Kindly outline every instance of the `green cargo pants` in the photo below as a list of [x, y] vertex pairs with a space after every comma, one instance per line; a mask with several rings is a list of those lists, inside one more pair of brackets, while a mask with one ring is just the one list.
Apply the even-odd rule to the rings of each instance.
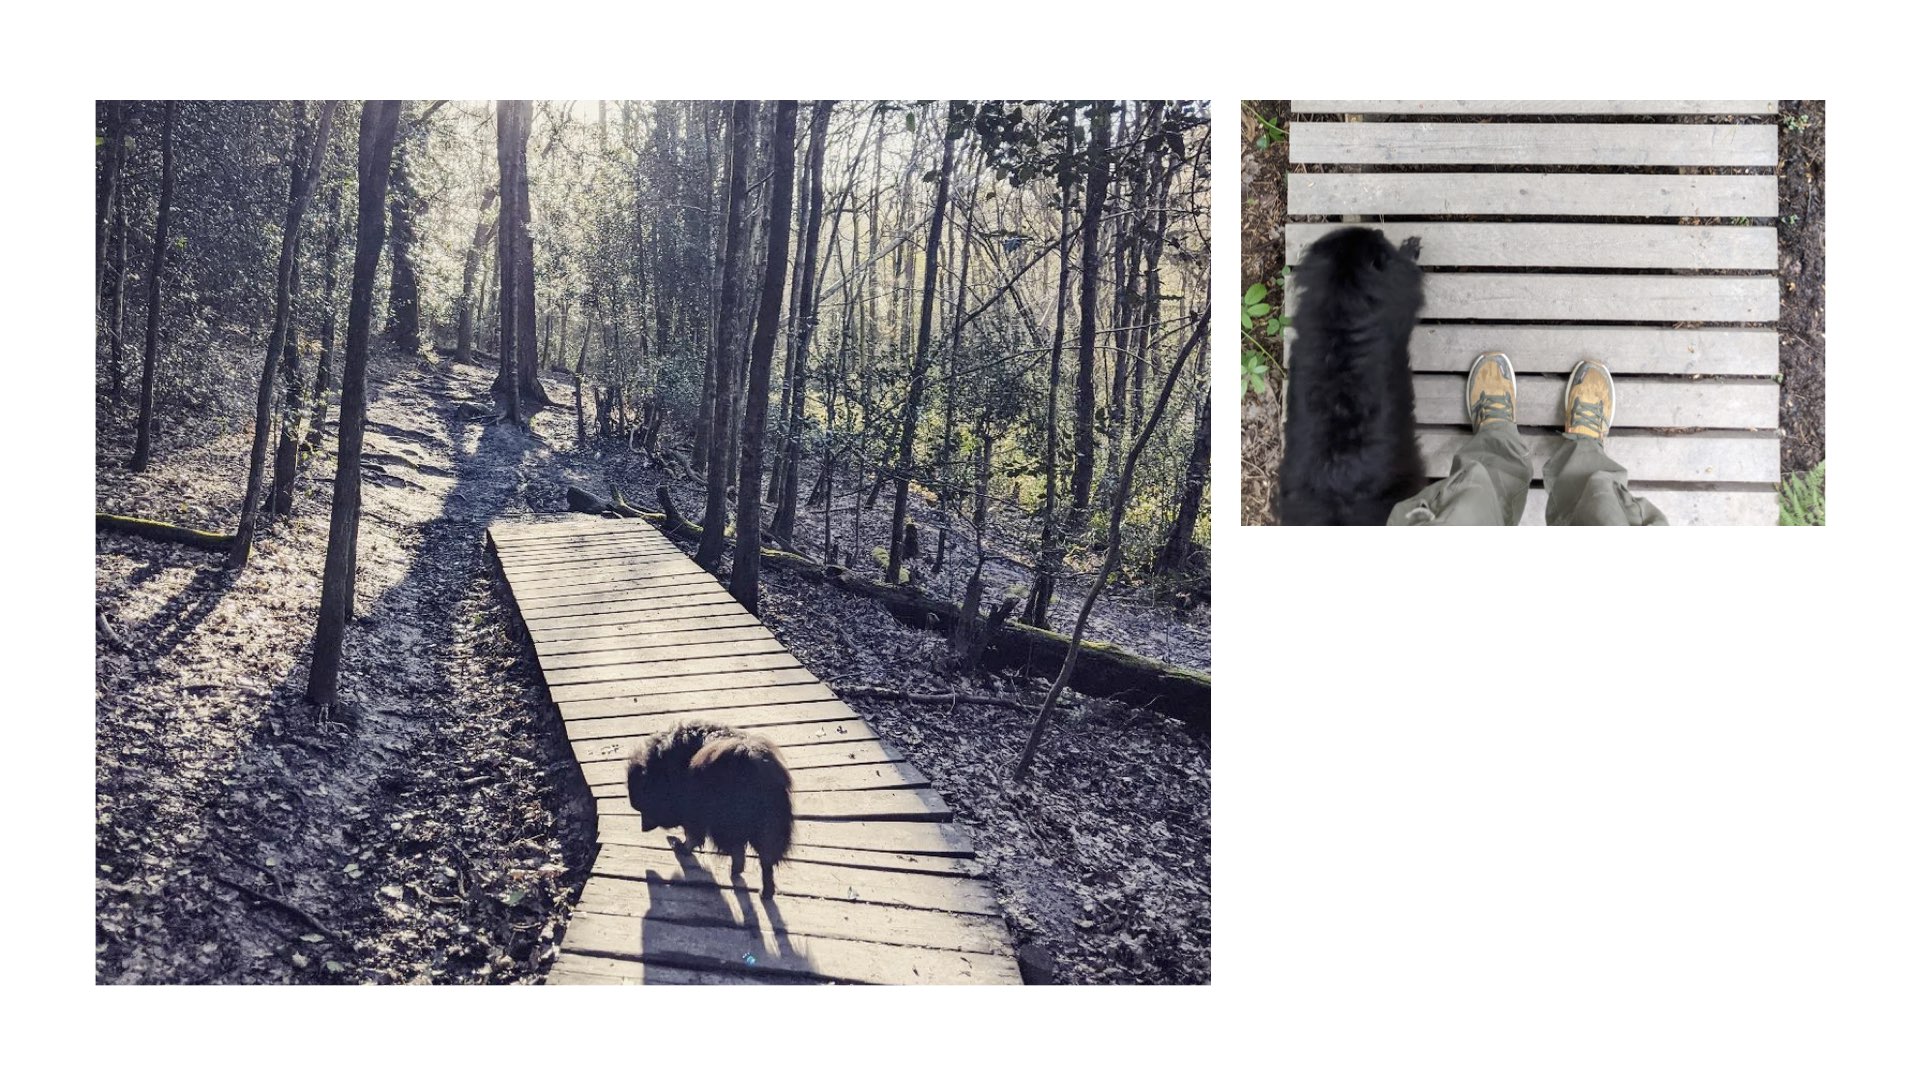
[[[1388, 525], [1517, 525], [1521, 517], [1531, 476], [1531, 464], [1524, 441], [1511, 423], [1490, 423], [1474, 435], [1454, 457], [1449, 475], [1392, 508]], [[1628, 491], [1626, 470], [1605, 455], [1598, 440], [1568, 437], [1542, 467], [1548, 497], [1545, 515], [1547, 525], [1667, 525], [1667, 519], [1656, 507]]]

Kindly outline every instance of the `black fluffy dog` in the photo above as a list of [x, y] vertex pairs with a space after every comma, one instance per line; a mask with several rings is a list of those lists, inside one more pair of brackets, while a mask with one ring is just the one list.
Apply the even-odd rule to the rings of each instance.
[[1393, 505], [1424, 487], [1425, 469], [1415, 436], [1409, 341], [1423, 299], [1418, 238], [1411, 238], [1397, 250], [1378, 229], [1355, 227], [1332, 232], [1313, 244], [1291, 280], [1300, 296], [1292, 323], [1297, 333], [1288, 368], [1287, 411], [1277, 507], [1283, 525], [1383, 525]]
[[775, 746], [766, 739], [720, 725], [684, 723], [650, 738], [631, 753], [626, 766], [630, 803], [640, 815], [642, 829], [683, 826], [686, 833], [684, 850], [695, 850], [710, 834], [717, 848], [732, 857], [732, 877], [743, 876], [745, 847], [751, 843], [761, 864], [763, 897], [774, 896], [773, 867], [785, 858], [791, 841], [793, 818], [790, 794], [790, 777]]

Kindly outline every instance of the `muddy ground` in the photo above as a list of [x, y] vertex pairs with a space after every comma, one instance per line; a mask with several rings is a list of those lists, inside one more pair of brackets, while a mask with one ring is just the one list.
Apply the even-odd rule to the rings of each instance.
[[[1781, 465], [1783, 476], [1803, 472], [1824, 460], [1824, 161], [1824, 101], [1779, 101], [1779, 115], [1764, 120], [1778, 124], [1780, 155], [1778, 167], [1780, 211], [1776, 224], [1779, 242], [1781, 399], [1780, 403]], [[1256, 111], [1285, 125], [1290, 115], [1286, 101], [1242, 102], [1242, 289], [1256, 281], [1276, 282], [1285, 261], [1281, 227], [1286, 215], [1284, 176], [1288, 169], [1284, 139], [1265, 149], [1254, 148], [1261, 128], [1251, 114]], [[1273, 379], [1270, 394], [1244, 396], [1242, 402], [1242, 521], [1246, 524], [1272, 524], [1273, 481], [1281, 454], [1280, 380]]]
[[[96, 653], [96, 979], [101, 982], [534, 982], [543, 977], [591, 859], [591, 807], [482, 552], [488, 523], [563, 510], [565, 485], [620, 486], [647, 503], [661, 478], [618, 444], [581, 451], [569, 409], [542, 412], [530, 433], [453, 419], [457, 402], [484, 399], [490, 371], [429, 365], [383, 353], [374, 362], [357, 618], [348, 637], [342, 709], [322, 717], [301, 702], [317, 605], [332, 472], [330, 449], [309, 467], [295, 517], [263, 531], [248, 569], [230, 574], [218, 555], [104, 533], [97, 538], [96, 598], [118, 641], [101, 640]], [[1204, 982], [1210, 979], [1210, 773], [1207, 748], [1163, 716], [1072, 697], [1022, 789], [1002, 788], [1031, 714], [1017, 708], [927, 707], [859, 697], [857, 686], [974, 692], [1036, 702], [1045, 682], [990, 673], [958, 681], [935, 672], [945, 644], [865, 602], [774, 570], [765, 577], [765, 618], [784, 642], [914, 758], [970, 827], [1019, 941], [1062, 982]], [[234, 519], [247, 443], [244, 379], [199, 416], [166, 424], [147, 475], [127, 474], [129, 409], [101, 406], [95, 495], [99, 508], [225, 531]], [[1163, 660], [1207, 666], [1207, 609], [1180, 614], [1124, 591], [1095, 632]], [[254, 368], [252, 346], [229, 342], [231, 371]], [[957, 579], [952, 567], [929, 585], [943, 592]], [[1010, 550], [998, 575], [1019, 576]]]

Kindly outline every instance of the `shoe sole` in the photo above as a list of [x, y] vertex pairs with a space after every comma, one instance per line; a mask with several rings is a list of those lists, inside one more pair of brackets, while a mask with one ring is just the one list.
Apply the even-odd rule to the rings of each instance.
[[1463, 396], [1463, 406], [1470, 425], [1472, 425], [1472, 406], [1474, 375], [1481, 363], [1495, 357], [1506, 362], [1506, 372], [1509, 379], [1514, 385], [1513, 397], [1515, 409], [1515, 421], [1517, 425], [1518, 412], [1517, 375], [1515, 375], [1510, 357], [1502, 352], [1490, 351], [1480, 354], [1469, 368], [1467, 375], [1466, 389]]
[[1584, 360], [1579, 362], [1570, 374], [1563, 396], [1563, 433], [1571, 414], [1571, 400], [1574, 388], [1583, 369], [1590, 368], [1598, 369], [1606, 379], [1609, 405], [1606, 416], [1606, 431], [1599, 437], [1603, 439], [1610, 435], [1617, 401], [1617, 391], [1609, 369], [1602, 363]]

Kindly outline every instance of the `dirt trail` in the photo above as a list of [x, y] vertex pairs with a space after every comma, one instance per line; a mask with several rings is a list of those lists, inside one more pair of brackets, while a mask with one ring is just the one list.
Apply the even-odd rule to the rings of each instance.
[[[585, 867], [589, 807], [568, 787], [567, 760], [514, 644], [480, 544], [488, 521], [527, 512], [525, 490], [547, 450], [541, 441], [510, 429], [452, 421], [454, 399], [485, 397], [485, 372], [426, 372], [387, 356], [373, 377], [356, 622], [347, 639], [341, 710], [322, 718], [301, 701], [317, 605], [333, 466], [331, 448], [308, 467], [296, 517], [262, 534], [250, 567], [236, 577], [213, 555], [103, 535], [96, 546], [99, 605], [134, 648], [97, 650], [97, 977], [101, 982], [520, 981], [536, 977]], [[233, 517], [246, 432], [165, 449], [151, 474], [134, 479], [104, 464], [96, 480], [102, 509], [221, 522]]]

